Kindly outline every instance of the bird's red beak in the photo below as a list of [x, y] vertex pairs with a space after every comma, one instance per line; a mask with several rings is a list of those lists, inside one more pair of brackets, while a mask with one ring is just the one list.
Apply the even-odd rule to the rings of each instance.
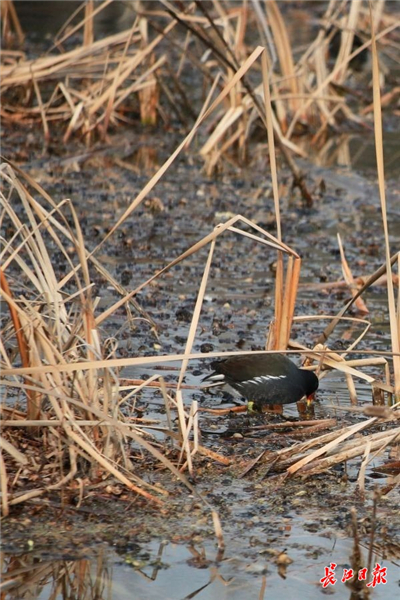
[[309, 408], [312, 404], [315, 398], [315, 392], [307, 396], [306, 404], [307, 402], [307, 408]]

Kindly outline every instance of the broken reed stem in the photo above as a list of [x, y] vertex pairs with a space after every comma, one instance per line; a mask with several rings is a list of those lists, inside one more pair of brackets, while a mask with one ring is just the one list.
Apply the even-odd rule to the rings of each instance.
[[3, 458], [3, 452], [0, 446], [0, 474], [1, 492], [1, 496], [2, 516], [7, 517], [9, 513], [8, 480], [6, 467], [5, 462]]
[[372, 514], [371, 525], [371, 531], [369, 547], [368, 552], [368, 557], [367, 564], [368, 572], [370, 572], [372, 566], [373, 550], [373, 546], [375, 537], [377, 521], [376, 517], [377, 515], [377, 510], [378, 502], [380, 498], [380, 494], [379, 489], [375, 488]]
[[[193, 360], [204, 359], [206, 356], [210, 358], [226, 358], [230, 356], [242, 356], [254, 354], [252, 351], [235, 351], [233, 352], [211, 352], [206, 355], [203, 353], [194, 353], [189, 355], [181, 354], [176, 354], [152, 356], [147, 356], [127, 358], [111, 358], [98, 360], [90, 362], [81, 361], [76, 363], [70, 363], [50, 365], [33, 366], [26, 368], [15, 368], [5, 367], [2, 371], [3, 376], [15, 376], [36, 375], [40, 373], [59, 373], [61, 372], [70, 373], [95, 369], [107, 368], [112, 369], [136, 366], [141, 366], [166, 363], [179, 361], [185, 359]], [[340, 371], [347, 371], [364, 380], [379, 386], [381, 382], [378, 382], [372, 377], [354, 369], [346, 366], [346, 362], [342, 364], [337, 361], [327, 360], [327, 364]], [[285, 350], [284, 354], [303, 354], [317, 360], [326, 354], [326, 350], [322, 351], [318, 351], [307, 349], [297, 350]], [[272, 354], [284, 351], [256, 351], [260, 354]], [[382, 351], [381, 353], [391, 357], [391, 353]], [[382, 383], [382, 389], [389, 387]], [[353, 352], [360, 354], [359, 350]], [[362, 351], [367, 354], [369, 351]], [[370, 351], [375, 352], [380, 353], [380, 351]], [[345, 350], [343, 352], [349, 352]]]
[[301, 262], [300, 258], [289, 256], [287, 265], [283, 304], [281, 318], [281, 323], [279, 329], [279, 349], [286, 349], [289, 342], [295, 307], [300, 273], [300, 268]]
[[[13, 323], [14, 329], [23, 366], [29, 366], [28, 352], [26, 342], [21, 325], [17, 311], [12, 303], [8, 303], [8, 305], [11, 317]], [[0, 267], [0, 279], [1, 287], [10, 298], [12, 298], [12, 293], [10, 289], [5, 275], [2, 269]]]
[[[346, 282], [353, 297], [354, 297], [357, 292], [353, 275], [346, 259], [342, 243], [340, 234], [338, 232], [337, 236], [340, 253], [341, 257], [342, 265], [342, 270], [344, 278]], [[355, 299], [355, 304], [358, 310], [359, 311], [364, 314], [368, 314], [369, 311], [361, 297]]]
[[334, 465], [338, 464], [362, 455], [366, 452], [367, 445], [369, 447], [371, 452], [377, 450], [381, 449], [395, 442], [400, 433], [400, 428], [396, 428], [388, 434], [387, 432], [375, 434], [371, 434], [367, 440], [362, 442], [352, 442], [347, 448], [342, 451], [338, 451], [334, 454], [325, 458], [317, 460], [304, 466], [298, 470], [298, 475], [313, 475], [325, 471]]
[[[350, 510], [352, 531], [353, 535], [353, 550], [351, 556], [351, 565], [354, 573], [358, 573], [360, 569], [364, 566], [360, 544], [356, 509], [353, 506]], [[355, 587], [355, 592], [362, 590], [367, 590], [365, 581], [359, 581], [357, 580], [351, 585]], [[363, 598], [367, 599], [369, 595], [364, 595]]]
[[278, 253], [276, 265], [275, 286], [275, 300], [274, 319], [271, 325], [271, 331], [269, 336], [267, 350], [277, 350], [284, 349], [279, 347], [280, 341], [280, 331], [282, 320], [283, 292], [283, 279], [284, 275], [283, 270], [284, 263], [283, 262], [283, 254], [279, 251]]
[[267, 54], [264, 50], [261, 57], [261, 61], [263, 80], [264, 102], [265, 115], [268, 141], [268, 147], [270, 163], [273, 194], [277, 232], [277, 237], [280, 242], [282, 240], [279, 193], [276, 160], [275, 147], [275, 141], [272, 110], [270, 91], [270, 72], [268, 66], [268, 61]]

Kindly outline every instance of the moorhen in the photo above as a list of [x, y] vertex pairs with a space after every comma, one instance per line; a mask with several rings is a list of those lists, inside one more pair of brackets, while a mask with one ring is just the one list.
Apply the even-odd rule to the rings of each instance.
[[280, 405], [297, 402], [304, 397], [311, 399], [319, 384], [319, 380], [313, 371], [298, 368], [289, 358], [281, 354], [256, 354], [241, 356], [233, 356], [226, 359], [211, 362], [212, 373], [204, 378], [202, 382], [211, 382], [206, 387], [210, 387], [228, 385], [248, 401], [248, 410], [260, 412], [269, 405]]

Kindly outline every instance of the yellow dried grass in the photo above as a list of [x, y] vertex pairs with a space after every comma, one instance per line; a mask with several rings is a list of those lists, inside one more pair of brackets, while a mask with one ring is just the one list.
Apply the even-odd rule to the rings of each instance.
[[[154, 502], [159, 502], [158, 497], [146, 490], [149, 486], [135, 475], [131, 462], [127, 459], [124, 447], [125, 440], [130, 438], [153, 455], [193, 489], [183, 474], [152, 445], [132, 423], [126, 423], [118, 407], [119, 395], [117, 374], [111, 369], [100, 370], [97, 364], [103, 353], [99, 334], [94, 318], [94, 305], [91, 295], [91, 283], [83, 238], [74, 209], [70, 204], [76, 235], [68, 225], [68, 231], [75, 246], [75, 256], [82, 275], [78, 275], [75, 265], [68, 259], [77, 287], [77, 293], [82, 309], [71, 322], [67, 307], [54, 271], [47, 246], [49, 234], [59, 247], [64, 247], [53, 223], [64, 218], [58, 206], [50, 220], [37, 206], [8, 165], [3, 165], [0, 173], [9, 190], [15, 190], [27, 217], [27, 225], [23, 225], [5, 195], [1, 194], [3, 212], [13, 223], [18, 234], [14, 236], [16, 250], [8, 243], [4, 251], [3, 274], [7, 274], [10, 267], [19, 268], [23, 277], [27, 277], [37, 297], [14, 300], [2, 284], [1, 295], [20, 318], [13, 323], [22, 330], [28, 350], [26, 363], [35, 369], [34, 375], [17, 384], [15, 380], [16, 371], [12, 368], [11, 380], [3, 371], [3, 383], [9, 390], [18, 388], [26, 393], [27, 403], [25, 426], [37, 422], [36, 431], [47, 431], [47, 443], [55, 431], [59, 444], [69, 449], [71, 469], [68, 475], [51, 484], [26, 493], [16, 494], [8, 488], [5, 462], [1, 463], [1, 477], [4, 484], [3, 508], [7, 513], [10, 506], [61, 488], [74, 478], [77, 473], [74, 457], [77, 453], [87, 461], [96, 463], [104, 472], [112, 475], [129, 489]], [[76, 371], [71, 378], [63, 367], [79, 359], [95, 368]], [[19, 463], [21, 454], [15, 445], [3, 437], [3, 450]], [[96, 420], [89, 427], [84, 424], [88, 418]], [[4, 364], [10, 365], [2, 346]], [[16, 424], [21, 428], [21, 418]], [[52, 365], [48, 371], [45, 365]], [[43, 404], [46, 398], [49, 406]], [[110, 425], [113, 433], [110, 438]]]

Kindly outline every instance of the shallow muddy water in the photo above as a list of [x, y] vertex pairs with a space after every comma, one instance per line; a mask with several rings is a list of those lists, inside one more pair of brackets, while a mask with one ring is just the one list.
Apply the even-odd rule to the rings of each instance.
[[[338, 557], [350, 555], [352, 550], [350, 541], [323, 530], [311, 536], [304, 532], [304, 522], [291, 521], [278, 537], [287, 554], [294, 562], [287, 567], [279, 567], [270, 558], [272, 550], [262, 548], [257, 558], [246, 558], [242, 547], [231, 547], [226, 559], [218, 559], [216, 549], [208, 543], [187, 546], [165, 542], [150, 542], [144, 549], [127, 553], [122, 557], [110, 549], [102, 548], [92, 560], [86, 580], [106, 597], [128, 600], [132, 599], [169, 600], [196, 598], [203, 600], [236, 600], [266, 598], [320, 598], [319, 581], [324, 575], [326, 566], [338, 561]], [[387, 585], [376, 585], [372, 598], [381, 599], [397, 597], [399, 568], [388, 566]], [[349, 564], [345, 561], [339, 563], [335, 570], [337, 582], [330, 588], [335, 598], [349, 598], [349, 590], [341, 580], [344, 568], [349, 568]], [[51, 597], [55, 586], [50, 575], [48, 584], [31, 589], [32, 597], [45, 600]], [[71, 561], [56, 561], [53, 566], [55, 573], [69, 572], [71, 580]], [[39, 567], [33, 564], [28, 555], [20, 557], [21, 571], [24, 565], [27, 574]], [[88, 559], [81, 559], [75, 566], [87, 571]]]
[[[2, 524], [4, 599], [82, 599], [229, 600], [322, 598], [325, 593], [341, 598], [361, 598], [341, 581], [343, 570], [351, 568], [354, 533], [351, 526], [351, 508], [356, 510], [363, 566], [367, 567], [370, 544], [374, 548], [369, 575], [377, 562], [387, 568], [386, 584], [380, 583], [371, 591], [371, 598], [397, 598], [400, 583], [399, 488], [379, 500], [375, 522], [373, 515], [373, 489], [391, 482], [391, 477], [374, 471], [382, 459], [372, 461], [367, 470], [365, 499], [358, 493], [357, 482], [361, 459], [352, 460], [310, 480], [271, 478], [261, 463], [244, 476], [243, 461], [252, 460], [264, 450], [285, 447], [298, 440], [292, 432], [282, 435], [255, 430], [268, 417], [247, 415], [215, 416], [202, 411], [199, 421], [204, 446], [235, 459], [229, 467], [200, 460], [195, 465], [195, 487], [220, 515], [226, 548], [218, 553], [210, 510], [158, 467], [150, 465], [132, 448], [142, 475], [170, 492], [161, 511], [123, 493], [89, 493], [80, 507], [57, 495], [15, 511]], [[296, 315], [335, 315], [351, 295], [346, 287], [328, 285], [343, 280], [337, 237], [339, 232], [354, 276], [368, 276], [384, 263], [383, 233], [371, 135], [348, 135], [334, 141], [329, 149], [319, 149], [311, 162], [299, 161], [315, 198], [313, 208], [305, 208], [298, 195], [291, 190], [291, 176], [281, 164], [279, 171], [283, 240], [303, 258]], [[244, 169], [232, 166], [213, 178], [208, 178], [194, 148], [181, 155], [146, 199], [96, 256], [129, 291], [236, 213], [241, 213], [272, 233], [276, 232], [269, 168], [264, 144], [256, 145]], [[64, 148], [55, 143], [51, 154], [43, 153], [39, 129], [21, 132], [13, 128], [3, 134], [3, 153], [34, 177], [56, 201], [69, 197], [77, 210], [87, 247], [94, 248], [181, 140], [181, 132], [137, 128], [110, 135], [108, 147], [98, 146], [89, 152], [73, 143]], [[276, 253], [231, 232], [218, 242], [193, 352], [262, 350], [274, 308], [274, 267]], [[137, 296], [137, 301], [155, 323], [155, 328], [137, 312], [130, 321], [122, 310], [103, 324], [102, 336], [118, 339], [117, 357], [155, 355], [154, 366], [123, 371], [122, 377], [140, 379], [160, 371], [156, 355], [183, 352], [206, 258], [205, 250], [182, 263]], [[358, 346], [360, 358], [363, 349], [386, 350], [390, 348], [386, 286], [374, 286], [364, 295], [372, 328]], [[321, 382], [315, 409], [316, 418], [337, 417], [339, 424], [357, 423], [364, 416], [336, 410], [351, 405], [344, 377], [328, 374]], [[400, 148], [398, 132], [387, 132], [387, 188], [388, 218], [392, 254], [400, 247], [400, 202], [397, 169]], [[208, 370], [209, 359], [192, 361], [184, 382], [197, 388], [183, 390], [186, 403], [197, 399], [201, 408], [232, 406], [232, 397], [202, 391], [197, 387]], [[167, 424], [162, 396], [144, 390], [138, 402], [139, 409], [161, 427]], [[293, 338], [311, 348], [328, 322], [317, 319], [294, 324]], [[329, 343], [339, 350], [360, 334], [362, 329], [345, 323], [338, 326]], [[100, 312], [120, 297], [97, 274], [93, 273]], [[336, 563], [336, 583], [323, 590], [320, 580], [331, 563]], [[356, 381], [359, 405], [371, 403], [371, 387]], [[167, 379], [176, 379], [178, 364], [171, 364], [162, 372]], [[284, 409], [285, 418], [298, 419], [297, 407], [290, 405]], [[152, 429], [158, 443], [165, 443], [163, 434]], [[54, 261], [62, 260], [55, 250]], [[376, 367], [367, 372], [381, 373]]]

